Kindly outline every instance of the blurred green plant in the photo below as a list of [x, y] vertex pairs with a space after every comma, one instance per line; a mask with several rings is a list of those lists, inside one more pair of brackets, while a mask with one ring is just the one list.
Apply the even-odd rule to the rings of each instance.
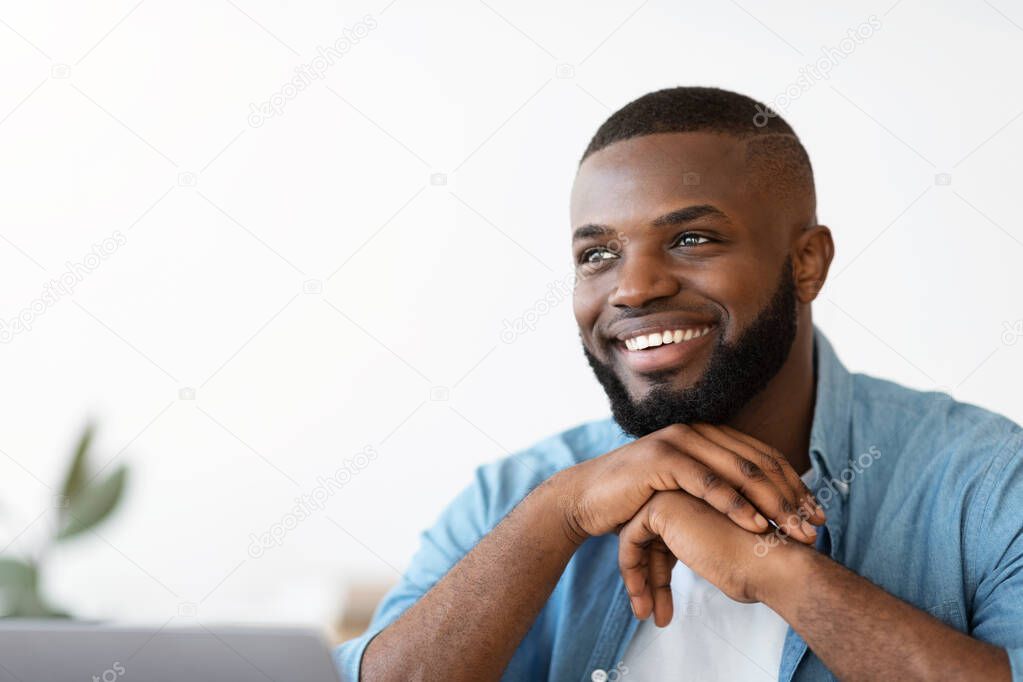
[[127, 471], [123, 465], [104, 477], [99, 477], [100, 471], [92, 471], [89, 454], [94, 434], [94, 426], [88, 423], [79, 439], [66, 473], [57, 502], [56, 524], [43, 546], [30, 558], [0, 556], [0, 617], [37, 618], [68, 618], [69, 614], [49, 603], [40, 592], [39, 577], [51, 549], [58, 544], [92, 529], [107, 518], [121, 500], [125, 486]]

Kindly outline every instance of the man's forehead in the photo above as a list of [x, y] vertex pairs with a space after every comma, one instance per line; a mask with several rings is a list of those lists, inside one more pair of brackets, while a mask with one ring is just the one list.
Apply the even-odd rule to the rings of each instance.
[[719, 161], [732, 160], [741, 161], [746, 141], [729, 134], [700, 131], [696, 132], [677, 132], [648, 134], [621, 140], [591, 154], [582, 165], [593, 167], [627, 164], [644, 167], [669, 169], [690, 161]]
[[606, 220], [616, 216], [626, 217], [637, 212], [643, 213], [680, 202], [719, 203], [734, 203], [745, 189], [745, 143], [731, 136], [701, 132], [697, 133], [670, 133], [647, 135], [617, 142], [591, 155], [580, 167], [573, 185], [570, 210], [573, 225], [588, 221]]

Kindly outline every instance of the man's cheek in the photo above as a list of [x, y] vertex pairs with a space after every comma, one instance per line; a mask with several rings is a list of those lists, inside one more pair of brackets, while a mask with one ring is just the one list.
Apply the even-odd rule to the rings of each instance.
[[603, 355], [595, 350], [595, 338], [596, 334], [594, 330], [599, 314], [599, 310], [593, 311], [591, 307], [582, 302], [577, 297], [573, 299], [573, 313], [578, 326], [580, 339], [589, 350], [599, 357]]
[[573, 295], [573, 313], [578, 325], [581, 330], [592, 328], [592, 322], [597, 317], [592, 311], [593, 307], [592, 303], [586, 298], [580, 290], [581, 285], [577, 285]]

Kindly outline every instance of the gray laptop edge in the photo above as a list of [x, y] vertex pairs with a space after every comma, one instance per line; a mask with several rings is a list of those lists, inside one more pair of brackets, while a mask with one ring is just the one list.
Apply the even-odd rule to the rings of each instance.
[[280, 628], [205, 626], [194, 627], [98, 625], [65, 621], [0, 620], [0, 682], [199, 682], [207, 680], [221, 682], [338, 682], [338, 675], [323, 639], [311, 630]]

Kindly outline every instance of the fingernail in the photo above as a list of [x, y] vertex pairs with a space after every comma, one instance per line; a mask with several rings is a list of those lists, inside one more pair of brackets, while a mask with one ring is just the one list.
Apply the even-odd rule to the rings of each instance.
[[817, 531], [813, 526], [803, 519], [801, 522], [801, 528], [805, 534], [811, 537], [816, 536]]
[[757, 513], [754, 518], [754, 520], [758, 527], [766, 529], [768, 525], [767, 520], [761, 514]]

